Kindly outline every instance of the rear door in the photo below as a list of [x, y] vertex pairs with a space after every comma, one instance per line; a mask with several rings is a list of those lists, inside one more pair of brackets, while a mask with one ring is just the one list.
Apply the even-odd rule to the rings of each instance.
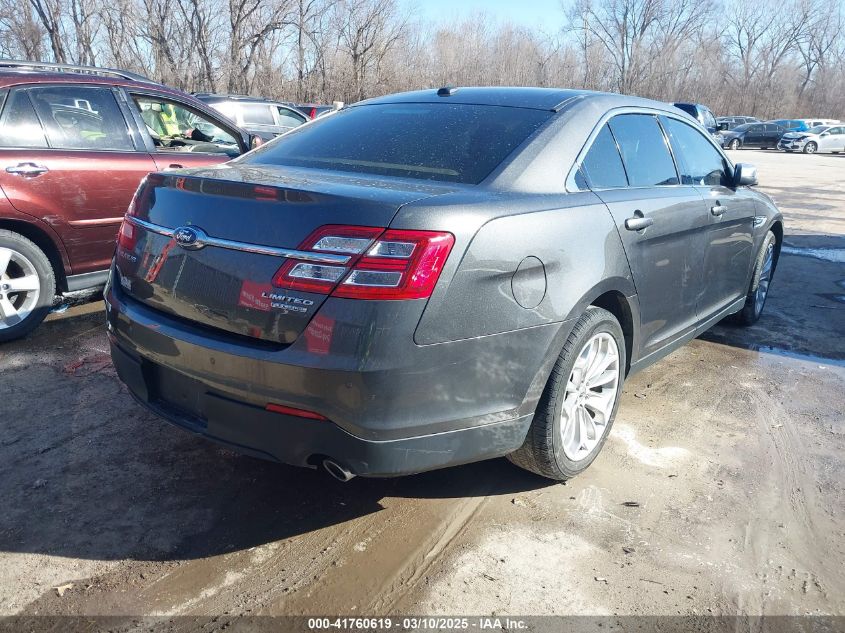
[[227, 161], [247, 151], [239, 132], [223, 118], [201, 110], [194, 105], [175, 98], [154, 93], [132, 90], [129, 96], [139, 128], [158, 170], [209, 166]]
[[157, 167], [126, 123], [125, 110], [119, 103], [119, 92], [108, 86], [84, 85], [36, 85], [11, 89], [0, 117], [0, 185], [12, 204], [20, 211], [44, 220], [54, 226], [62, 236], [74, 274], [106, 270], [113, 254], [118, 228], [127, 207], [142, 178]]
[[[622, 114], [615, 117], [600, 131], [582, 164], [585, 179], [607, 206], [616, 222], [631, 269], [639, 298], [641, 325], [641, 357], [645, 357], [693, 330], [696, 322], [696, 306], [701, 278], [701, 268], [698, 261], [703, 231], [707, 229], [708, 219], [704, 213], [701, 195], [694, 188], [681, 186], [666, 139], [656, 117], [650, 114]], [[616, 164], [622, 164], [626, 175], [624, 186], [605, 180]]]
[[707, 219], [702, 258], [696, 264], [701, 270], [702, 275], [696, 310], [700, 321], [716, 313], [746, 293], [752, 255], [752, 234], [755, 205], [748, 188], [732, 188], [732, 167], [719, 149], [695, 128], [675, 118], [661, 116], [661, 121], [668, 134], [681, 175], [681, 183], [697, 189], [704, 201], [702, 212]]

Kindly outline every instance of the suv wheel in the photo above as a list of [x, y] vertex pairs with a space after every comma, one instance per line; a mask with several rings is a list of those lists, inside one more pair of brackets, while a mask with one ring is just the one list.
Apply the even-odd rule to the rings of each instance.
[[612, 426], [621, 394], [626, 363], [624, 337], [619, 323], [611, 313], [603, 309], [591, 306], [575, 324], [557, 360], [537, 409], [523, 446], [508, 457], [514, 464], [545, 477], [560, 481], [573, 477], [586, 469], [600, 452]]
[[50, 311], [55, 293], [55, 281], [54, 272], [48, 258], [34, 243], [19, 234], [6, 230], [0, 230], [0, 342], [8, 341], [23, 337], [33, 330], [46, 316]]
[[757, 257], [751, 283], [743, 309], [735, 315], [734, 321], [741, 325], [748, 326], [752, 325], [759, 319], [766, 301], [773, 276], [774, 268], [776, 241], [775, 235], [770, 231], [766, 236]]
[[802, 151], [806, 154], [811, 154], [816, 152], [818, 148], [818, 147], [816, 143], [811, 141], [811, 142], [806, 143]]

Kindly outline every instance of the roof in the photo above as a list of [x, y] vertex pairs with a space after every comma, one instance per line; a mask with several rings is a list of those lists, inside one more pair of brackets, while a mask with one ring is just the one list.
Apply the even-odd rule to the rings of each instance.
[[0, 69], [0, 88], [23, 84], [36, 84], [43, 83], [64, 84], [71, 83], [76, 85], [87, 84], [133, 87], [142, 87], [146, 90], [154, 90], [182, 97], [187, 95], [183, 92], [164, 85], [147, 81], [143, 81], [118, 77], [61, 71], [57, 72], [52, 72], [10, 69]]
[[456, 87], [448, 91], [448, 95], [439, 96], [436, 89], [407, 92], [378, 97], [361, 102], [368, 105], [379, 104], [448, 102], [462, 104], [500, 106], [544, 110], [554, 110], [562, 103], [572, 98], [586, 95], [601, 94], [588, 91], [553, 88], [519, 87]]

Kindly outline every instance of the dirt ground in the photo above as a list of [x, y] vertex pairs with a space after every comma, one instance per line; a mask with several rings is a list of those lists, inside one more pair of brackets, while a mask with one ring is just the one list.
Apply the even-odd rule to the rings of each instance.
[[0, 615], [49, 614], [194, 616], [228, 614], [683, 614], [845, 614], [845, 173], [845, 156], [811, 156], [739, 151], [735, 159], [758, 164], [762, 190], [774, 197], [787, 217], [786, 245], [762, 320], [746, 331], [722, 325], [628, 381], [614, 430], [603, 453], [584, 475], [564, 485], [550, 483], [498, 460], [394, 480], [356, 479], [344, 485], [321, 473], [244, 458], [170, 426], [132, 402], [110, 365], [100, 302], [55, 315], [29, 338], [0, 349]]

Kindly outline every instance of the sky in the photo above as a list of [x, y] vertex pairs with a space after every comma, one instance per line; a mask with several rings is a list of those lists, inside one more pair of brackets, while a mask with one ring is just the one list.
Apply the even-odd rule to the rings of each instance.
[[463, 18], [478, 12], [482, 11], [493, 17], [529, 27], [559, 25], [564, 18], [560, 0], [400, 0], [405, 6], [416, 7], [417, 13], [421, 18], [434, 21], [444, 21]]

